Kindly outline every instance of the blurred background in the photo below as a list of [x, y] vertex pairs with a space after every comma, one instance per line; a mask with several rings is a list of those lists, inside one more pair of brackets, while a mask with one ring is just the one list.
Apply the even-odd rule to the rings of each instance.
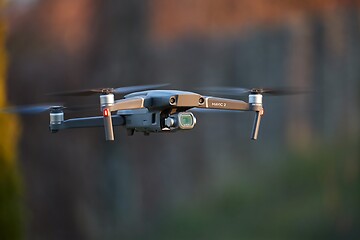
[[[0, 0], [0, 106], [63, 101], [45, 95], [50, 92], [97, 87], [115, 87], [144, 84], [170, 83], [172, 88], [188, 89], [192, 87], [226, 86], [245, 87], [296, 87], [314, 90], [311, 94], [282, 97], [265, 97], [264, 102], [265, 113], [257, 143], [249, 139], [254, 115], [247, 113], [196, 114], [198, 123], [194, 130], [168, 134], [155, 134], [145, 137], [141, 133], [129, 138], [123, 128], [115, 129], [115, 143], [105, 142], [103, 129], [68, 130], [52, 135], [48, 132], [48, 115], [30, 116], [0, 115], [0, 239], [360, 239], [360, 208], [359, 141], [360, 103], [360, 1], [352, 0], [114, 0]], [[97, 103], [99, 98], [65, 99], [70, 104]], [[64, 117], [80, 116], [71, 114]]]

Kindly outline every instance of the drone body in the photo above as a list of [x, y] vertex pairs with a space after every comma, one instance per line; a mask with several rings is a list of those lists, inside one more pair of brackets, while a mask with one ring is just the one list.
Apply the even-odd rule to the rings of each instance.
[[263, 113], [261, 94], [249, 94], [249, 103], [240, 100], [203, 96], [197, 93], [185, 91], [171, 90], [149, 90], [147, 91], [135, 92], [124, 96], [124, 98], [116, 101], [113, 93], [104, 93], [100, 95], [100, 108], [103, 116], [93, 117], [68, 119], [64, 121], [64, 114], [61, 108], [55, 108], [50, 109], [50, 131], [54, 133], [60, 130], [70, 128], [93, 127], [103, 126], [105, 130], [105, 138], [110, 141], [114, 140], [113, 126], [123, 126], [127, 129], [128, 135], [132, 135], [136, 132], [142, 132], [146, 135], [158, 132], [173, 132], [179, 130], [188, 130], [193, 128], [196, 123], [196, 119], [193, 113], [188, 110], [195, 108], [242, 111], [255, 111], [256, 117], [252, 135], [252, 139], [257, 139], [260, 118]]
[[[257, 140], [261, 118], [264, 112], [263, 107], [263, 94], [272, 95], [285, 95], [302, 93], [303, 91], [279, 89], [262, 89], [256, 88], [252, 89], [236, 88], [208, 88], [207, 91], [222, 95], [229, 95], [238, 96], [242, 94], [248, 94], [248, 102], [236, 99], [210, 96], [188, 91], [170, 90], [148, 90], [162, 88], [165, 84], [157, 85], [136, 86], [117, 88], [103, 88], [50, 94], [58, 96], [86, 96], [98, 94], [100, 99], [100, 105], [96, 107], [103, 113], [99, 116], [65, 119], [64, 116], [64, 111], [73, 109], [80, 110], [86, 107], [68, 108], [70, 107], [47, 105], [49, 104], [4, 109], [0, 109], [0, 113], [18, 113], [27, 114], [40, 113], [50, 111], [50, 123], [49, 128], [52, 134], [64, 129], [75, 128], [103, 127], [105, 131], [105, 139], [109, 141], [114, 141], [113, 126], [122, 126], [127, 129], [128, 135], [132, 135], [136, 132], [142, 132], [146, 135], [151, 133], [166, 132], [175, 132], [181, 130], [192, 130], [196, 123], [195, 115], [190, 111], [198, 109], [209, 110], [248, 111], [256, 113], [251, 134], [251, 139]], [[123, 94], [122, 98], [115, 100], [115, 94]]]

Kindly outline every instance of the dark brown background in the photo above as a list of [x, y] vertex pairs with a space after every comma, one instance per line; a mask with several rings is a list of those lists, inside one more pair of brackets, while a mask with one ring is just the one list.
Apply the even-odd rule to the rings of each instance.
[[[176, 1], [172, 0], [47, 0], [23, 1], [10, 2], [6, 12], [8, 23], [8, 52], [10, 61], [8, 79], [8, 97], [11, 104], [27, 104], [61, 100], [48, 97], [45, 93], [65, 90], [98, 87], [116, 87], [142, 84], [171, 83], [173, 88], [185, 89], [192, 87], [215, 86], [259, 87], [268, 86], [295, 86], [314, 90], [313, 94], [280, 98], [265, 98], [265, 113], [258, 142], [251, 142], [249, 138], [253, 115], [243, 113], [197, 114], [198, 124], [194, 130], [187, 132], [128, 137], [123, 129], [116, 129], [116, 142], [105, 143], [102, 129], [68, 130], [52, 136], [47, 130], [48, 116], [22, 116], [22, 132], [19, 150], [19, 164], [23, 175], [26, 235], [26, 239], [226, 239], [293, 238], [302, 232], [304, 239], [337, 237], [350, 239], [359, 236], [356, 198], [360, 197], [358, 190], [342, 191], [359, 185], [359, 153], [357, 148], [359, 136], [360, 14], [359, 1], [221, 0]], [[98, 98], [68, 99], [69, 104], [97, 103]], [[333, 152], [350, 152], [349, 156], [340, 154], [335, 156]], [[345, 169], [340, 174], [336, 169]], [[312, 186], [319, 186], [314, 192]]]

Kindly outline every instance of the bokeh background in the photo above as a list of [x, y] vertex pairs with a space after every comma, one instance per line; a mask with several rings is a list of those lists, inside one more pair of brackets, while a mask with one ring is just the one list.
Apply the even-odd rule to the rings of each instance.
[[[360, 162], [359, 137], [360, 107], [360, 1], [351, 0], [77, 0], [0, 0], [0, 106], [65, 101], [69, 104], [98, 103], [97, 97], [61, 99], [51, 98], [46, 93], [64, 90], [162, 83], [170, 83], [172, 88], [188, 89], [196, 87], [223, 86], [248, 87], [295, 87], [313, 90], [311, 94], [283, 97], [266, 97], [264, 102], [265, 112], [258, 142], [249, 139], [253, 115], [248, 113], [197, 113], [198, 123], [194, 130], [169, 134], [154, 134], [147, 137], [137, 134], [128, 138], [124, 129], [116, 129], [115, 143], [105, 143], [103, 129], [68, 130], [53, 135], [48, 132], [48, 114], [36, 116], [0, 115], [0, 239], [279, 239], [359, 239], [360, 235]], [[70, 114], [65, 117], [90, 115], [90, 113]]]

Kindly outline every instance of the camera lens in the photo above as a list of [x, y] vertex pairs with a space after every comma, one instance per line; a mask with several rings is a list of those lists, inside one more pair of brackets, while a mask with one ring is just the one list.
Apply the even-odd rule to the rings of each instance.
[[192, 116], [190, 115], [181, 115], [180, 117], [180, 121], [181, 125], [186, 126], [192, 126], [193, 122]]
[[179, 128], [184, 129], [192, 129], [196, 123], [196, 120], [194, 116], [191, 112], [180, 112], [182, 113], [178, 113], [178, 122]]

